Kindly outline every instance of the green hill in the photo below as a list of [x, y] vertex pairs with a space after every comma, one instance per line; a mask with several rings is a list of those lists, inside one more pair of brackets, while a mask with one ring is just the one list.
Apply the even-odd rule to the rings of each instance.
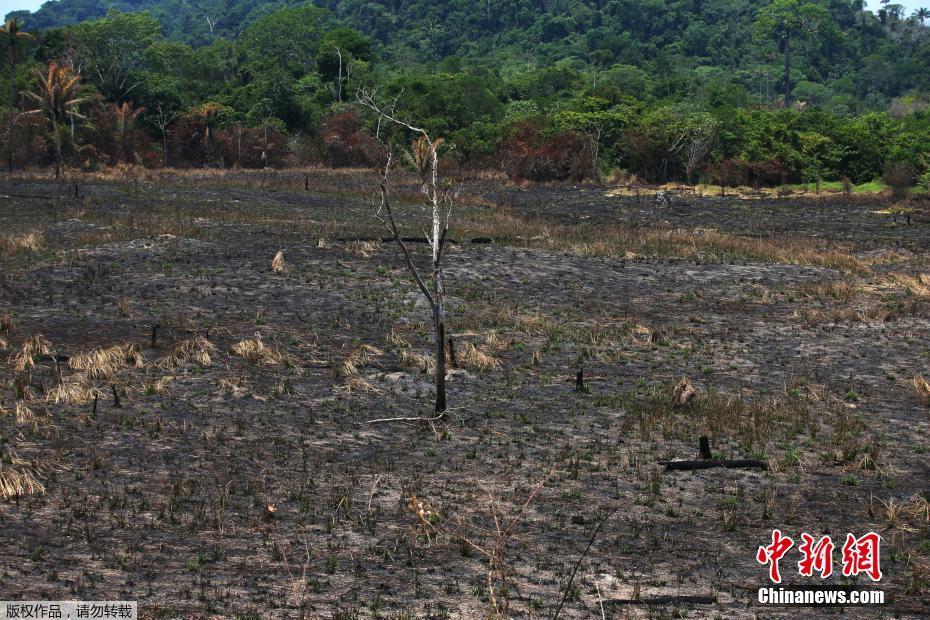
[[[619, 79], [650, 82], [659, 92], [680, 86], [677, 82], [725, 76], [736, 80], [761, 99], [771, 98], [780, 75], [778, 50], [753, 27], [765, 2], [750, 0], [569, 0], [544, 2], [540, 0], [394, 0], [320, 0], [314, 4], [330, 10], [334, 20], [359, 31], [375, 41], [381, 58], [394, 61], [432, 63], [453, 57], [519, 72], [530, 66], [560, 61], [607, 71], [618, 66]], [[826, 14], [805, 37], [794, 37], [795, 80], [799, 98], [824, 104], [834, 97], [853, 96], [879, 108], [890, 98], [915, 89], [930, 89], [930, 32], [920, 17], [906, 15], [902, 7], [891, 4], [877, 14], [862, 10], [861, 0], [818, 0]], [[166, 38], [198, 46], [207, 45], [219, 38], [235, 39], [257, 18], [298, 2], [257, 0], [60, 0], [49, 2], [34, 14], [17, 13], [29, 27], [44, 30], [102, 16], [112, 7], [122, 11], [146, 11], [159, 20]], [[629, 67], [645, 70], [644, 77]]]
[[[113, 161], [133, 150], [102, 128], [124, 126], [114, 103], [141, 109], [152, 144], [146, 161], [160, 161], [159, 148], [184, 165], [205, 165], [213, 155], [227, 164], [240, 160], [244, 128], [260, 131], [262, 147], [252, 151], [291, 162], [366, 163], [371, 152], [365, 121], [349, 105], [357, 88], [378, 89], [381, 97], [398, 98], [405, 115], [449, 140], [451, 156], [464, 165], [507, 167], [513, 175], [537, 178], [577, 178], [620, 169], [652, 180], [714, 178], [722, 182], [773, 183], [814, 179], [870, 181], [882, 175], [889, 164], [901, 164], [907, 178], [930, 178], [930, 31], [927, 10], [908, 16], [900, 5], [888, 4], [875, 15], [858, 0], [351, 0], [292, 3], [251, 0], [57, 0], [33, 14], [16, 14], [37, 37], [24, 45], [16, 80], [19, 88], [35, 88], [34, 70], [56, 62], [75, 68], [96, 102], [95, 117], [67, 137], [95, 144], [95, 158]], [[156, 119], [172, 117], [176, 143], [170, 145]], [[272, 150], [271, 136], [281, 143]]]

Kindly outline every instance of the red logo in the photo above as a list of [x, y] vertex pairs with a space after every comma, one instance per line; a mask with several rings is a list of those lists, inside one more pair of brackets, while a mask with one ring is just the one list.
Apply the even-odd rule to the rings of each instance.
[[829, 535], [825, 536], [817, 541], [810, 534], [802, 533], [803, 544], [799, 546], [799, 551], [803, 554], [803, 558], [798, 563], [800, 576], [812, 576], [815, 570], [823, 578], [828, 578], [833, 572], [833, 555], [834, 545]]
[[770, 564], [770, 579], [775, 583], [781, 583], [781, 577], [779, 567], [779, 561], [795, 543], [791, 538], [783, 536], [780, 530], [776, 529], [772, 533], [772, 543], [767, 546], [759, 547], [757, 554], [757, 560], [761, 565]]
[[878, 534], [871, 532], [857, 539], [853, 534], [848, 534], [842, 549], [843, 563], [843, 576], [856, 576], [863, 572], [874, 581], [879, 581], [883, 578], [880, 566], [880, 545], [881, 539]]
[[[871, 532], [859, 537], [849, 533], [842, 548], [842, 575], [848, 577], [864, 574], [874, 581], [880, 581], [883, 577], [880, 566], [880, 550], [881, 538], [877, 533]], [[826, 578], [833, 574], [833, 553], [836, 548], [829, 534], [818, 539], [807, 533], [801, 533], [802, 543], [797, 547], [802, 556], [798, 562], [798, 573], [802, 576], [811, 577], [816, 573], [822, 578]], [[795, 544], [794, 540], [776, 529], [772, 531], [771, 544], [758, 547], [756, 558], [758, 563], [769, 567], [769, 577], [772, 582], [778, 584], [782, 581], [779, 562]]]

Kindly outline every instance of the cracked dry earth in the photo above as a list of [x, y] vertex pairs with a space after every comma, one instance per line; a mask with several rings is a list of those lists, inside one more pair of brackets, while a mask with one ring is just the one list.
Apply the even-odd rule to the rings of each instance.
[[[728, 256], [587, 255], [542, 244], [451, 245], [445, 270], [459, 367], [449, 374], [450, 413], [434, 422], [372, 420], [432, 416], [428, 356], [431, 350], [429, 316], [391, 245], [335, 241], [341, 233], [370, 234], [370, 210], [361, 199], [220, 186], [205, 180], [200, 188], [88, 184], [83, 202], [43, 198], [63, 191], [48, 183], [4, 184], [0, 231], [9, 238], [39, 229], [44, 243], [30, 250], [3, 245], [0, 314], [5, 315], [0, 442], [4, 471], [30, 472], [45, 490], [0, 503], [0, 593], [7, 599], [132, 599], [151, 618], [483, 618], [492, 615], [550, 618], [565, 598], [560, 617], [921, 617], [930, 612], [930, 531], [928, 497], [930, 411], [911, 386], [914, 376], [927, 375], [930, 313], [926, 226], [898, 227], [873, 213], [875, 205], [729, 202], [725, 199], [680, 199], [673, 212], [650, 212], [648, 205], [591, 188], [514, 191], [509, 208], [521, 216], [571, 224], [579, 219], [765, 235], [788, 231], [813, 238], [841, 240], [870, 267], [867, 274]], [[767, 574], [754, 558], [775, 527], [791, 535], [879, 531], [883, 538], [884, 608], [794, 609], [754, 603]], [[701, 434], [723, 458], [765, 458], [770, 469], [666, 472], [657, 461], [695, 457]], [[32, 368], [15, 368], [22, 345], [41, 333], [50, 353], [36, 353]], [[682, 376], [689, 377], [698, 394], [687, 407], [673, 407], [670, 392]], [[109, 368], [73, 362], [80, 354], [119, 345]], [[788, 584], [812, 583], [796, 574], [793, 551], [781, 564]], [[489, 572], [488, 555], [498, 542], [504, 559]], [[61, 383], [76, 389], [62, 397], [54, 356], [62, 356]], [[573, 389], [579, 364], [588, 380], [586, 392]], [[287, 271], [271, 270], [277, 250], [283, 250]], [[827, 583], [871, 582], [832, 576]]]

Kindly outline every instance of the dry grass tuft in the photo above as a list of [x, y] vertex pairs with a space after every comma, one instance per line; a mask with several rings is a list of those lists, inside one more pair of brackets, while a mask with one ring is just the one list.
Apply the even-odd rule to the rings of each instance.
[[219, 380], [218, 387], [221, 391], [227, 392], [237, 398], [241, 398], [250, 392], [250, 388], [243, 378], [237, 377], [224, 377]]
[[9, 344], [7, 340], [4, 337], [0, 336], [0, 350], [5, 350], [9, 348]]
[[336, 388], [337, 391], [347, 395], [357, 391], [365, 393], [370, 393], [379, 394], [383, 392], [373, 385], [366, 379], [360, 376], [353, 376], [348, 378], [344, 383]]
[[497, 369], [501, 366], [500, 361], [493, 356], [483, 351], [470, 342], [465, 342], [457, 354], [457, 360], [459, 364], [469, 369], [477, 371], [488, 371]]
[[31, 426], [33, 431], [37, 431], [41, 425], [44, 426], [48, 419], [48, 410], [46, 409], [40, 414], [37, 413], [27, 405], [25, 400], [16, 400], [14, 409], [10, 410], [0, 407], [0, 415], [11, 416], [17, 425], [27, 425]]
[[11, 468], [0, 463], [0, 496], [5, 500], [24, 496], [36, 493], [45, 494], [45, 487], [37, 479], [29, 469], [25, 469], [18, 471]]
[[35, 357], [43, 355], [51, 355], [52, 351], [52, 346], [50, 342], [41, 335], [35, 335], [24, 341], [21, 346], [20, 351], [13, 355], [10, 361], [15, 371], [19, 373], [31, 371], [35, 366]]
[[827, 298], [845, 302], [847, 303], [853, 299], [861, 292], [862, 288], [859, 284], [846, 280], [832, 280], [813, 284], [808, 284], [802, 285], [797, 288], [798, 292], [806, 296], [820, 299]]
[[196, 337], [178, 342], [172, 348], [168, 355], [159, 362], [158, 366], [164, 369], [171, 370], [192, 362], [199, 364], [201, 366], [208, 366], [212, 365], [211, 353], [216, 351], [215, 345], [201, 335]]
[[676, 386], [673, 391], [673, 404], [678, 407], [682, 407], [689, 404], [696, 394], [696, 390], [691, 383], [689, 379], [685, 376], [681, 380]]
[[271, 264], [273, 273], [284, 273], [288, 272], [288, 267], [285, 261], [283, 250], [279, 250], [274, 257]]
[[339, 374], [344, 377], [353, 377], [358, 375], [358, 368], [370, 363], [376, 358], [381, 356], [385, 353], [376, 347], [367, 344], [363, 344], [355, 347], [347, 354], [338, 367]]
[[914, 392], [922, 404], [926, 406], [930, 406], [930, 384], [922, 375], [917, 375], [912, 378], [911, 384]]
[[9, 255], [38, 251], [43, 247], [44, 243], [43, 233], [40, 231], [31, 231], [27, 233], [0, 235], [0, 254]]
[[146, 379], [142, 386], [142, 392], [147, 395], [162, 395], [167, 393], [169, 385], [176, 378], [172, 375], [166, 375], [159, 377]]
[[392, 328], [392, 330], [388, 334], [386, 338], [387, 342], [394, 347], [398, 349], [409, 349], [411, 346], [410, 342], [405, 338], [399, 334]]
[[14, 413], [16, 422], [18, 424], [23, 424], [31, 422], [35, 420], [35, 413], [22, 401], [17, 401], [15, 407]]
[[895, 273], [888, 276], [888, 281], [904, 288], [912, 295], [919, 297], [930, 297], [930, 274], [921, 274], [914, 276], [899, 273]]
[[253, 363], [268, 365], [283, 365], [292, 366], [296, 365], [296, 358], [277, 348], [268, 348], [259, 337], [251, 339], [245, 339], [237, 343], [230, 348], [230, 353], [235, 356], [244, 358]]
[[118, 300], [117, 305], [117, 312], [119, 317], [126, 318], [131, 317], [132, 313], [131, 303], [131, 299], [127, 297], [123, 297]]
[[883, 322], [893, 319], [896, 315], [892, 310], [882, 304], [872, 304], [861, 308], [851, 307], [846, 307], [824, 310], [805, 308], [795, 311], [792, 317], [808, 327], [812, 327], [824, 324], [853, 324], [879, 322]]
[[432, 374], [435, 369], [435, 361], [433, 357], [415, 352], [415, 351], [405, 349], [400, 352], [400, 360], [409, 367], [418, 369], [427, 374]]
[[96, 390], [91, 386], [86, 376], [81, 376], [74, 380], [66, 381], [52, 389], [46, 394], [46, 401], [54, 404], [77, 405], [82, 404], [93, 400], [96, 394]]
[[378, 242], [372, 241], [354, 241], [346, 243], [346, 251], [364, 258], [368, 258], [375, 253], [379, 246]]
[[70, 368], [81, 371], [89, 378], [112, 380], [120, 370], [128, 368], [143, 368], [144, 362], [139, 345], [131, 343], [92, 350], [87, 353], [76, 354], [69, 359]]

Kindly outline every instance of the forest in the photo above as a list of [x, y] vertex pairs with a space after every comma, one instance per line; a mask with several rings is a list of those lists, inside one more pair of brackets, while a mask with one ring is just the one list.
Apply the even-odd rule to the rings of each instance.
[[61, 165], [91, 169], [120, 164], [184, 167], [370, 166], [377, 158], [372, 119], [355, 104], [359, 88], [374, 91], [433, 134], [444, 137], [443, 164], [456, 169], [492, 169], [519, 179], [550, 181], [624, 177], [652, 183], [676, 182], [758, 186], [831, 181], [860, 185], [881, 179], [903, 186], [930, 184], [930, 41], [926, 9], [907, 14], [902, 6], [887, 3], [875, 14], [858, 1], [740, 0], [550, 2], [466, 0], [451, 2], [214, 2], [124, 2], [65, 0], [47, 3], [37, 13], [10, 13], [1, 38], [7, 64], [0, 86], [9, 97], [1, 146], [10, 167]]

